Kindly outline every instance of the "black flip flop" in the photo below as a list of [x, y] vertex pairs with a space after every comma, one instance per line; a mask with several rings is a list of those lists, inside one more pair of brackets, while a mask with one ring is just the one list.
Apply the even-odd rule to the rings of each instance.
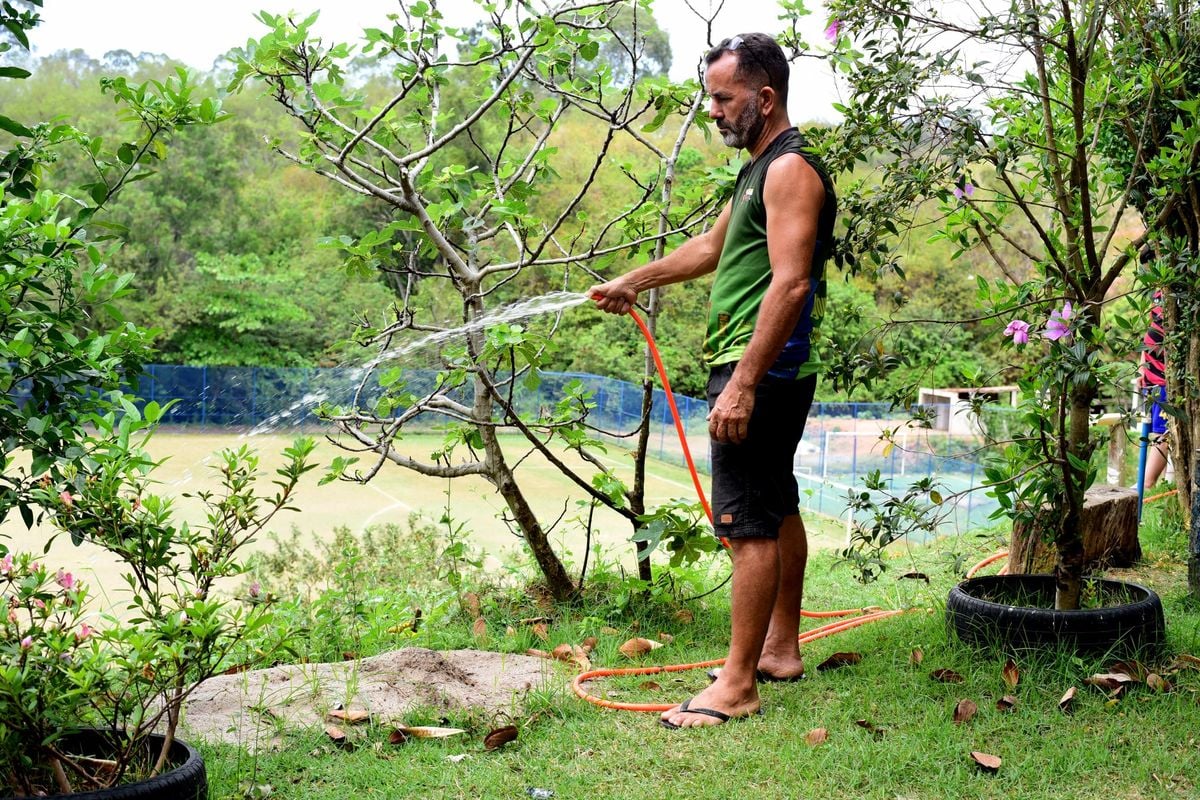
[[[764, 712], [761, 708], [756, 711], [751, 715], [735, 717], [713, 709], [700, 707], [694, 708], [690, 707], [690, 703], [694, 698], [689, 698], [682, 703], [679, 707], [679, 711], [683, 713], [694, 713], [709, 716], [717, 719], [722, 723], [746, 719], [750, 716], [762, 716]], [[682, 727], [660, 717], [660, 723], [665, 727], [672, 730], [678, 730]]]
[[[807, 673], [801, 673], [800, 675], [788, 677], [778, 677], [764, 672], [760, 670], [756, 670], [755, 676], [758, 683], [790, 683], [802, 681], [807, 679]], [[706, 675], [711, 682], [715, 682], [719, 676], [719, 667], [707, 670]]]

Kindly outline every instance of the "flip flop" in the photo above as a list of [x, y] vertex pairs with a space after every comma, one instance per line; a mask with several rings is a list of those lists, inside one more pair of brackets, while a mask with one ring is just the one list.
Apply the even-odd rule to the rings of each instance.
[[[764, 672], [760, 670], [756, 670], [755, 675], [757, 683], [790, 683], [802, 681], [807, 679], [807, 673], [801, 673], [800, 675], [788, 677], [779, 677]], [[720, 667], [707, 670], [706, 675], [711, 682], [715, 682], [718, 678], [720, 673]]]
[[[722, 723], [747, 719], [750, 716], [763, 716], [764, 711], [760, 708], [751, 714], [734, 717], [714, 709], [699, 707], [693, 708], [689, 706], [694, 697], [686, 699], [679, 707], [679, 711], [683, 713], [694, 713], [709, 716], [717, 719]], [[660, 722], [662, 726], [672, 730], [677, 730], [683, 727], [660, 717]]]

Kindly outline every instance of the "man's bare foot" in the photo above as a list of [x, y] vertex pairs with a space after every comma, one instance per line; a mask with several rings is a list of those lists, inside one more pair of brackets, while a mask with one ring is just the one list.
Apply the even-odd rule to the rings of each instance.
[[[764, 656], [760, 658], [758, 667], [756, 671], [756, 679], [759, 683], [782, 682], [792, 682], [801, 680], [806, 677], [805, 669], [802, 659], [798, 658], [777, 661], [768, 659]], [[710, 680], [716, 681], [722, 672], [720, 668], [708, 670], [707, 674]]]
[[744, 718], [760, 713], [760, 702], [755, 689], [748, 694], [732, 691], [721, 683], [717, 682], [711, 685], [699, 694], [662, 714], [660, 720], [665, 727], [674, 728], [706, 727], [721, 724], [726, 721]]

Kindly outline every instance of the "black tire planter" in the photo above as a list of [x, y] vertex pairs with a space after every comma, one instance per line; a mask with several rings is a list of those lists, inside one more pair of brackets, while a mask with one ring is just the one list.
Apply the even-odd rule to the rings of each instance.
[[[1062, 648], [1085, 654], [1129, 654], [1155, 651], [1164, 644], [1165, 624], [1161, 600], [1152, 590], [1139, 584], [1101, 579], [1085, 579], [1103, 593], [1122, 593], [1128, 598], [1127, 602], [1102, 608], [1062, 611], [1053, 610], [1055, 586], [1052, 575], [1000, 575], [968, 579], [952, 589], [947, 600], [946, 616], [948, 625], [963, 642], [986, 647], [1051, 649]], [[1033, 605], [1015, 605], [1018, 601]]]
[[[207, 777], [204, 762], [198, 751], [176, 738], [169, 752], [167, 770], [153, 778], [103, 789], [70, 794], [53, 795], [48, 800], [208, 800]], [[104, 731], [91, 731], [67, 737], [63, 745], [76, 750], [94, 753], [98, 756], [113, 752], [108, 733]], [[149, 747], [156, 752], [163, 742], [163, 736], [153, 735], [149, 737]]]

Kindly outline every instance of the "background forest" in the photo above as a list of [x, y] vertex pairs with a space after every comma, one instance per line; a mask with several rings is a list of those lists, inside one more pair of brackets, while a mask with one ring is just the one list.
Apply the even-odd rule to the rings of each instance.
[[[382, 314], [405, 292], [426, 293], [425, 304], [456, 313], [444, 286], [410, 282], [344, 258], [329, 242], [339, 237], [357, 238], [388, 223], [388, 206], [347, 192], [277, 155], [276, 146], [292, 147], [300, 136], [292, 120], [278, 112], [273, 99], [257, 90], [225, 95], [232, 69], [217, 64], [211, 72], [193, 76], [200, 92], [220, 97], [228, 119], [213, 127], [181, 131], [156, 176], [128, 187], [123, 202], [104, 221], [128, 229], [127, 243], [114, 260], [114, 268], [136, 274], [135, 292], [121, 303], [129, 320], [155, 329], [156, 361], [173, 364], [248, 366], [331, 366], [363, 359], [352, 333], [364, 314]], [[947, 321], [974, 318], [977, 277], [992, 279], [995, 268], [984, 252], [969, 252], [953, 260], [951, 243], [926, 240], [919, 226], [908, 240], [903, 276], [880, 274], [869, 280], [830, 275], [830, 309], [824, 331], [826, 351], [846, 352], [880, 336], [878, 349], [908, 367], [896, 382], [924, 374], [923, 386], [987, 385], [1005, 382], [994, 326]], [[98, 59], [78, 50], [31, 60], [29, 80], [0, 82], [0, 106], [15, 119], [60, 119], [109, 139], [123, 135], [100, 88], [101, 76], [125, 76], [137, 82], [167, 74], [173, 65], [170, 55], [113, 51]], [[627, 322], [582, 309], [563, 316], [559, 341], [571, 343], [551, 354], [543, 367], [636, 380], [642, 369], [643, 345]], [[705, 371], [697, 356], [708, 285], [702, 281], [664, 290], [659, 337], [674, 386], [687, 395], [702, 396]], [[578, 114], [565, 120], [556, 136], [560, 150], [579, 152], [579, 174], [571, 174], [569, 156], [548, 176], [539, 199], [552, 203], [579, 184], [601, 135], [593, 120]], [[680, 160], [680, 168], [705, 181], [717, 199], [736, 171], [735, 153], [695, 132]], [[643, 152], [615, 148], [583, 206], [633, 202], [628, 175], [653, 167]], [[582, 290], [585, 286], [556, 286], [555, 277], [524, 271], [506, 289], [514, 301], [559, 289]], [[348, 77], [371, 97], [384, 97], [394, 90], [388, 77], [363, 68]], [[451, 118], [469, 113], [473, 87], [449, 84], [442, 112]], [[51, 166], [47, 186], [79, 184], [86, 165], [65, 159]], [[664, 73], [672, 58], [664, 34], [651, 32], [651, 73]], [[888, 380], [854, 391], [853, 400], [871, 400], [889, 395]], [[889, 319], [925, 319], [893, 337], [878, 328]], [[621, 258], [601, 269], [615, 275], [636, 265]], [[840, 396], [828, 382], [818, 389], [820, 400]], [[457, 151], [464, 166], [472, 163], [468, 145]]]

